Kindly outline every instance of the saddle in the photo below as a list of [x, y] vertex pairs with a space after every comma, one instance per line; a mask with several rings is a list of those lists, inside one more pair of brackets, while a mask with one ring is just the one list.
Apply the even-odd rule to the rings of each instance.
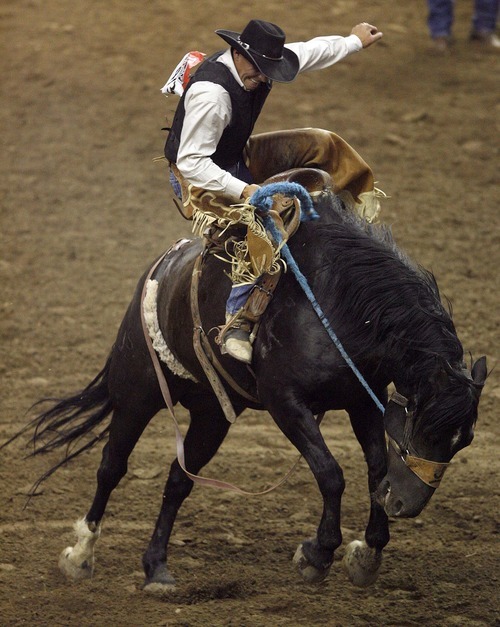
[[[194, 346], [196, 354], [228, 420], [233, 423], [236, 418], [233, 408], [220, 377], [236, 392], [248, 400], [258, 403], [258, 399], [241, 387], [224, 368], [211, 346], [203, 328], [198, 305], [198, 286], [203, 267], [203, 260], [206, 254], [215, 254], [220, 255], [223, 251], [227, 253], [233, 244], [241, 239], [241, 227], [223, 229], [213, 225], [207, 229], [204, 235], [205, 251], [198, 259], [193, 270], [191, 286], [191, 310], [194, 326]], [[280, 263], [277, 270], [270, 272], [263, 272], [255, 284], [241, 313], [242, 318], [254, 325], [253, 336], [257, 334], [259, 322], [269, 303], [278, 284], [283, 269]], [[330, 176], [326, 172], [310, 168], [295, 168], [268, 179], [265, 183], [284, 182], [297, 182], [307, 189], [313, 199], [319, 195], [332, 192], [332, 184]], [[288, 197], [283, 194], [274, 194], [273, 203], [269, 213], [280, 231], [285, 242], [295, 233], [300, 223], [300, 204], [297, 199]], [[249, 242], [249, 246], [254, 245], [262, 248], [261, 238], [257, 241]], [[254, 250], [254, 254], [265, 257], [266, 253], [261, 250]], [[222, 336], [224, 329], [218, 335]]]

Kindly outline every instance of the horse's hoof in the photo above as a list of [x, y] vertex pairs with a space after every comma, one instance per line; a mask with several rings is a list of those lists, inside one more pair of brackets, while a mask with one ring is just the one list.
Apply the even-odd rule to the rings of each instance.
[[322, 582], [328, 575], [330, 568], [319, 569], [310, 563], [304, 553], [302, 544], [300, 544], [297, 549], [293, 558], [293, 562], [297, 567], [303, 579], [308, 583], [312, 583], [314, 584]]
[[148, 593], [161, 596], [170, 594], [176, 590], [176, 583], [175, 579], [168, 570], [165, 564], [160, 564], [156, 569], [151, 577], [147, 577], [143, 586], [143, 590]]
[[152, 582], [150, 583], [145, 583], [143, 587], [143, 591], [149, 594], [156, 596], [167, 596], [171, 594], [176, 591], [175, 583], [171, 584], [160, 583], [156, 582]]
[[365, 541], [361, 541], [355, 540], [347, 546], [342, 563], [344, 569], [353, 585], [360, 587], [365, 587], [371, 585], [376, 581], [382, 561], [382, 552], [368, 546]]
[[58, 564], [61, 571], [67, 578], [76, 581], [87, 579], [92, 577], [93, 573], [93, 560], [88, 560], [80, 561], [79, 559], [75, 559], [74, 551], [73, 547], [67, 547], [61, 553]]

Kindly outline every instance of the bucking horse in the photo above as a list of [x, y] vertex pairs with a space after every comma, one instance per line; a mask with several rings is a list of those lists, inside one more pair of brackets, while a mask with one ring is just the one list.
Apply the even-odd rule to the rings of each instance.
[[234, 419], [247, 408], [266, 411], [307, 462], [323, 498], [323, 510], [315, 536], [300, 543], [293, 560], [306, 582], [318, 582], [326, 578], [342, 538], [340, 524], [341, 499], [345, 484], [342, 470], [323, 439], [319, 417], [329, 410], [346, 410], [369, 469], [370, 516], [363, 539], [352, 542], [345, 550], [344, 565], [353, 584], [363, 586], [375, 581], [389, 537], [388, 517], [416, 517], [434, 493], [452, 457], [472, 442], [481, 391], [487, 376], [485, 356], [468, 365], [448, 307], [443, 306], [434, 276], [414, 262], [394, 243], [389, 227], [367, 223], [348, 210], [327, 184], [314, 194], [313, 207], [316, 219], [305, 220], [285, 246], [290, 259], [261, 320], [254, 340], [251, 366], [221, 354], [216, 339], [231, 284], [225, 270], [224, 247], [206, 246], [200, 237], [178, 242], [142, 275], [104, 367], [82, 392], [54, 402], [9, 441], [33, 428], [36, 455], [72, 443], [71, 452], [39, 480], [43, 480], [63, 464], [98, 443], [105, 440], [94, 499], [85, 516], [76, 523], [77, 543], [61, 552], [60, 567], [70, 579], [90, 578], [94, 568], [94, 547], [109, 497], [127, 471], [127, 460], [148, 423], [162, 409], [180, 404], [189, 411], [190, 423], [184, 438], [178, 438], [178, 454], [171, 465], [156, 526], [143, 557], [146, 590], [170, 590], [176, 583], [167, 565], [168, 543], [179, 508], [190, 493], [201, 470], [218, 451]]

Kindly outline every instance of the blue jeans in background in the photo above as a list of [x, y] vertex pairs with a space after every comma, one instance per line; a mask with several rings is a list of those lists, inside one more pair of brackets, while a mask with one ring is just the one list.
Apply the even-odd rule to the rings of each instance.
[[[454, 16], [454, 0], [428, 0], [428, 6], [429, 12], [427, 21], [430, 32], [432, 38], [443, 37], [449, 37], [451, 34]], [[495, 31], [499, 7], [499, 0], [475, 0], [474, 5], [474, 11], [472, 19], [472, 31], [475, 33], [492, 33]]]

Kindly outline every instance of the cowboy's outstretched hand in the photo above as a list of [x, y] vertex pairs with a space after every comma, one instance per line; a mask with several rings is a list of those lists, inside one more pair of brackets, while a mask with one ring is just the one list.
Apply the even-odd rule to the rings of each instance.
[[358, 36], [361, 41], [363, 48], [366, 48], [381, 39], [384, 33], [378, 31], [376, 27], [365, 22], [364, 22], [357, 25], [352, 29], [351, 34]]

